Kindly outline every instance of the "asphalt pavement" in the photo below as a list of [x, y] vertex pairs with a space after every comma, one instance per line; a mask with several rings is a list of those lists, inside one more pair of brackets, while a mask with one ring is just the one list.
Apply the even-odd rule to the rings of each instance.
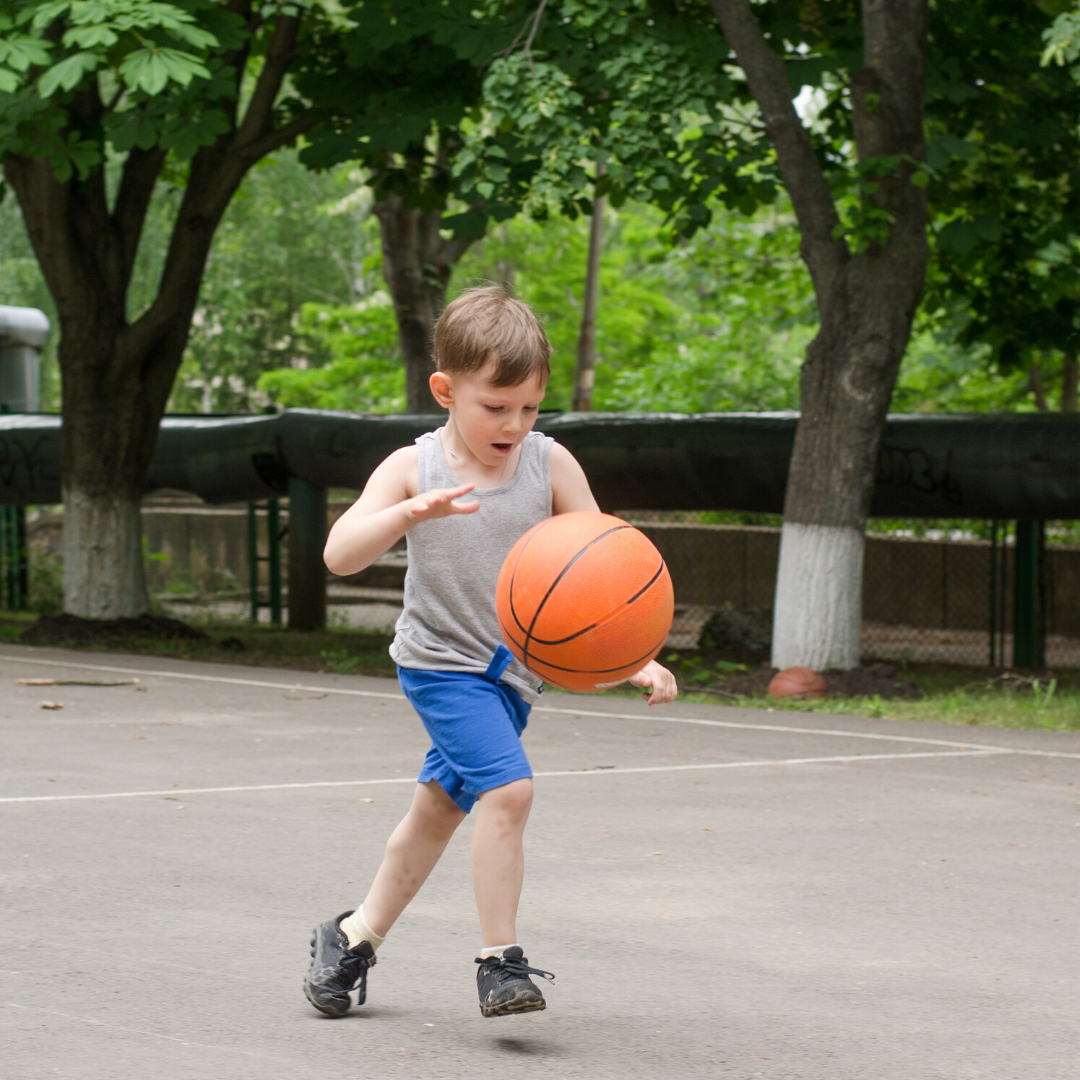
[[[518, 936], [531, 963], [555, 973], [546, 1012], [485, 1020], [478, 1012], [474, 979], [479, 937], [468, 866], [469, 822], [462, 826], [428, 884], [388, 937], [369, 980], [369, 1004], [336, 1021], [314, 1012], [301, 993], [310, 927], [360, 902], [388, 834], [407, 807], [426, 742], [421, 725], [391, 680], [9, 646], [0, 647], [0, 1070], [2, 1080], [322, 1080], [326, 1078], [764, 1078], [768, 1080], [1076, 1080], [1080, 1075], [1077, 897], [1080, 886], [1080, 736], [679, 704], [650, 709], [636, 699], [545, 694], [524, 736], [537, 779]], [[122, 686], [20, 685], [17, 679], [133, 680]]]

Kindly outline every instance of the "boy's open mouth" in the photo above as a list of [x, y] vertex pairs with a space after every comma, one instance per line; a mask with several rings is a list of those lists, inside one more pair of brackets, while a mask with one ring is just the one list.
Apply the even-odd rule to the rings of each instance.
[[512, 449], [513, 445], [512, 443], [492, 443], [492, 447], [501, 453], [507, 453]]

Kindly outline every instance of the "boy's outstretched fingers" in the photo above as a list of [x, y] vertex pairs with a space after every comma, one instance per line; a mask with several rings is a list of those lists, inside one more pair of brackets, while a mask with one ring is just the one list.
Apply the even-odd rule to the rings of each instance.
[[677, 695], [678, 689], [677, 683], [672, 673], [655, 661], [650, 661], [640, 672], [630, 678], [629, 682], [634, 686], [652, 688], [641, 696], [650, 706], [667, 703], [673, 701]]
[[434, 489], [416, 497], [410, 508], [410, 513], [414, 516], [425, 520], [432, 518], [448, 516], [455, 514], [472, 513], [479, 509], [479, 501], [462, 504], [453, 501], [473, 490], [475, 484], [465, 484], [458, 487], [449, 489]]

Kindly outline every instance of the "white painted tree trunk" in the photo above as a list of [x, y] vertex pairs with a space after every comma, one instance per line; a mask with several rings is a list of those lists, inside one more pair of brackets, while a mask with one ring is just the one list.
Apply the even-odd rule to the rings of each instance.
[[772, 663], [778, 669], [802, 665], [818, 672], [831, 668], [849, 669], [858, 665], [860, 656], [861, 612], [864, 534], [855, 528], [784, 522], [782, 530], [774, 612]]
[[63, 521], [64, 593], [64, 612], [84, 618], [106, 620], [143, 615], [149, 610], [142, 555], [142, 526], [139, 500], [114, 496], [91, 495], [65, 488]]

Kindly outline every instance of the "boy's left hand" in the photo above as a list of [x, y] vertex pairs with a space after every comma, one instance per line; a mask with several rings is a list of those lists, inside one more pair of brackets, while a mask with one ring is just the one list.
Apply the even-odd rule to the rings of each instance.
[[651, 706], [671, 702], [676, 698], [678, 688], [676, 680], [673, 674], [654, 660], [649, 662], [642, 670], [628, 680], [634, 686], [651, 688], [651, 692], [644, 693], [642, 697]]

